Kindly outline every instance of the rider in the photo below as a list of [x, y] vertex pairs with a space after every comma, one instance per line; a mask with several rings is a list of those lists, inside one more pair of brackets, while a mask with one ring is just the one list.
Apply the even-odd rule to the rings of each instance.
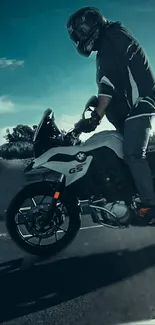
[[106, 19], [97, 8], [91, 7], [86, 7], [77, 11], [70, 16], [67, 23], [67, 27], [69, 36], [75, 45], [78, 52], [84, 56], [89, 57], [93, 50], [97, 52], [96, 61], [97, 72], [98, 98], [95, 110], [91, 113], [91, 118], [84, 120], [80, 120], [77, 124], [83, 132], [89, 132], [94, 131], [99, 124], [104, 115], [115, 127], [124, 137], [124, 157], [130, 169], [140, 196], [141, 202], [139, 209], [140, 215], [150, 222], [155, 216], [155, 194], [149, 165], [146, 159], [146, 151], [149, 140], [152, 121], [155, 115], [155, 77], [154, 77], [145, 54], [139, 43], [127, 29], [119, 22], [113, 22]]

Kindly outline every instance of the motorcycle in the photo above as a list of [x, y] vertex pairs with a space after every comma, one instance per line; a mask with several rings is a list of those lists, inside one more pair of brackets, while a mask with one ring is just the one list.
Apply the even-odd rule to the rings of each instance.
[[[131, 226], [143, 226], [142, 219], [138, 214], [138, 205], [140, 201], [132, 178], [129, 170], [123, 159], [123, 137], [115, 130], [102, 131], [94, 134], [83, 143], [79, 139], [81, 131], [77, 126], [68, 132], [60, 131], [55, 121], [54, 114], [51, 109], [47, 109], [44, 113], [42, 118], [35, 132], [33, 141], [35, 157], [31, 163], [24, 170], [25, 185], [19, 191], [12, 200], [6, 212], [6, 224], [8, 232], [12, 239], [21, 249], [30, 254], [44, 257], [48, 257], [54, 255], [63, 249], [74, 240], [80, 228], [81, 222], [81, 216], [86, 213], [90, 215], [94, 223], [115, 229], [120, 228], [125, 228]], [[152, 173], [153, 181], [155, 185], [155, 148], [151, 151], [148, 147], [147, 157]], [[86, 119], [86, 113], [92, 109], [89, 105], [83, 111], [82, 118]]]

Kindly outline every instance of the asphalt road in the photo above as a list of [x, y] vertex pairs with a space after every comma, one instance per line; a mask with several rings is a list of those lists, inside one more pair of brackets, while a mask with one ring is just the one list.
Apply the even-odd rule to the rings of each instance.
[[140, 320], [155, 318], [155, 228], [133, 228], [122, 230], [112, 230], [104, 228], [90, 228], [92, 224], [89, 217], [87, 216], [83, 218], [83, 225], [84, 229], [81, 229], [75, 241], [65, 250], [55, 258], [42, 262], [36, 259], [26, 255], [15, 246], [7, 235], [5, 227], [3, 222], [0, 223], [0, 291], [1, 295], [0, 308], [0, 323], [12, 325], [34, 325], [39, 324], [74, 325], [115, 324]]

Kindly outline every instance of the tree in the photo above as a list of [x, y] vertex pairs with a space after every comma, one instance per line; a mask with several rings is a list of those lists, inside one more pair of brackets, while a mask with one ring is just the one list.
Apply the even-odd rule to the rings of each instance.
[[6, 139], [6, 143], [1, 146], [0, 147], [0, 156], [5, 159], [21, 159], [32, 158], [34, 155], [33, 143], [33, 139], [34, 133], [37, 127], [37, 125], [33, 125], [32, 129], [30, 126], [20, 124], [13, 128], [12, 134], [9, 129], [6, 129], [6, 135], [3, 137]]
[[19, 124], [21, 125], [17, 125], [13, 130], [11, 134], [9, 129], [6, 130], [6, 134], [7, 133], [4, 137], [6, 139], [7, 143], [25, 142], [32, 143], [33, 141], [34, 132], [35, 132], [37, 126], [35, 125], [31, 128], [30, 126]]

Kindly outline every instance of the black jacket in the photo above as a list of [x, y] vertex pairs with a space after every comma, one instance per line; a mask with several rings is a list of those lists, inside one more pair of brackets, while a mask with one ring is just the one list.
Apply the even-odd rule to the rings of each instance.
[[[98, 95], [103, 94], [112, 97], [110, 104], [106, 110], [106, 115], [109, 121], [118, 129], [122, 127], [126, 118], [130, 114], [139, 114], [144, 112], [135, 110], [135, 103], [139, 98], [148, 96], [155, 99], [155, 78], [152, 72], [147, 58], [142, 48], [139, 43], [127, 29], [119, 22], [108, 22], [105, 29], [103, 31], [101, 37], [100, 44], [96, 59], [96, 64], [97, 70], [96, 79], [98, 87]], [[148, 109], [151, 113], [151, 106], [148, 106]]]

